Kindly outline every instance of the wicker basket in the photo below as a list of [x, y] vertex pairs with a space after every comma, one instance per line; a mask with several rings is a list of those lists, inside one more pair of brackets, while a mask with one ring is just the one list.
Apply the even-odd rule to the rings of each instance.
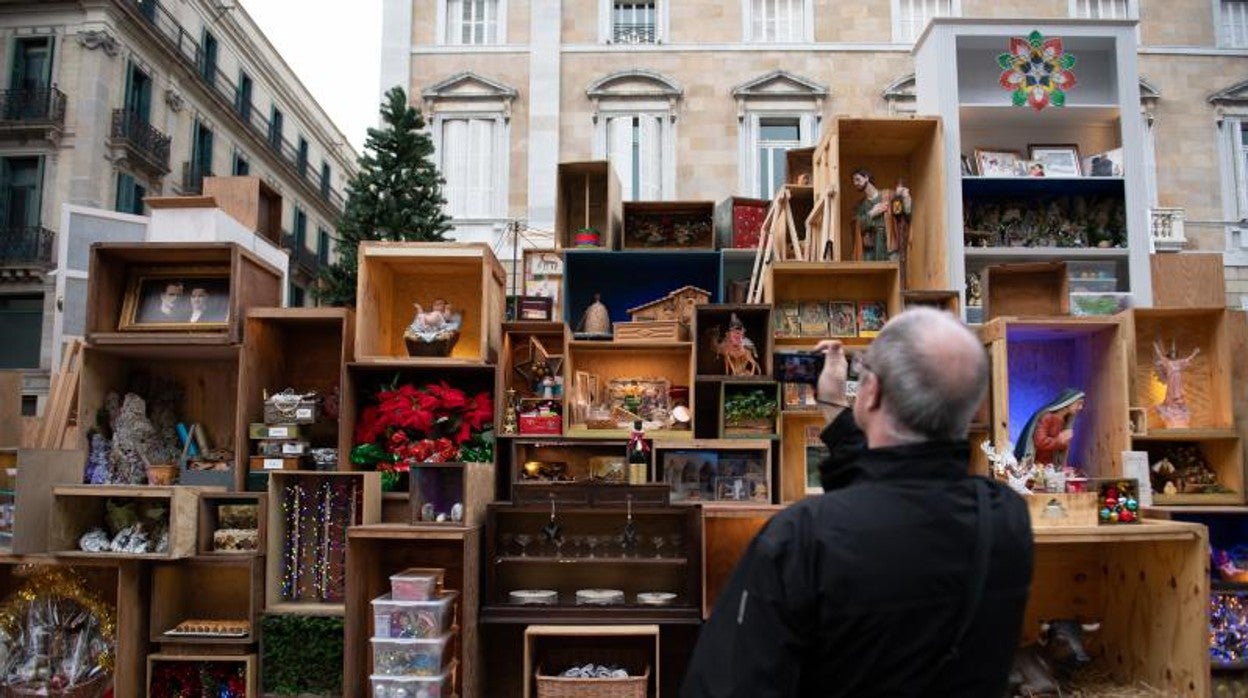
[[289, 388], [267, 398], [264, 403], [263, 414], [265, 425], [304, 425], [317, 423], [319, 416], [319, 399], [313, 395], [299, 395]]
[[[650, 668], [643, 652], [626, 648], [614, 649], [592, 649], [583, 648], [553, 650], [546, 654], [543, 664], [539, 664], [536, 677], [536, 698], [646, 698], [649, 682]], [[590, 663], [621, 666], [629, 672], [629, 678], [609, 679], [565, 678], [557, 675], [567, 668]], [[550, 666], [555, 675], [545, 675], [543, 666]]]

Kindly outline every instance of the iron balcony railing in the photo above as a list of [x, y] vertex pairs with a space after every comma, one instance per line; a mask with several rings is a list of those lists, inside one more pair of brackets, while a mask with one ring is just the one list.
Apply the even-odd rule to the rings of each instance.
[[617, 22], [613, 25], [612, 42], [618, 44], [649, 44], [656, 43], [656, 30], [654, 22], [630, 23], [623, 23]]
[[181, 191], [185, 195], [202, 195], [203, 178], [213, 176], [211, 170], [203, 168], [192, 162], [184, 162], [182, 166]]
[[0, 91], [0, 122], [7, 124], [63, 124], [65, 115], [66, 103], [65, 94], [55, 87], [35, 89], [12, 89]]
[[314, 277], [319, 271], [322, 262], [317, 254], [306, 247], [306, 243], [298, 242], [292, 233], [284, 233], [282, 237], [282, 246], [289, 252], [291, 267], [298, 266]]
[[12, 267], [17, 266], [26, 266], [47, 269], [52, 268], [55, 233], [40, 226], [28, 226], [26, 227], [0, 228], [0, 266]]
[[112, 112], [111, 137], [128, 145], [154, 166], [164, 173], [169, 173], [170, 167], [171, 137], [154, 128], [141, 114], [130, 110], [119, 109]]
[[259, 110], [239, 104], [239, 88], [233, 80], [216, 65], [204, 60], [203, 49], [195, 36], [186, 30], [159, 0], [118, 0], [132, 6], [145, 21], [147, 25], [208, 89], [224, 108], [236, 114], [257, 137], [277, 153], [290, 174], [307, 185], [310, 191], [314, 192], [336, 211], [341, 212], [345, 203], [341, 193], [331, 190], [323, 193], [318, 174], [306, 165], [299, 167], [299, 152], [296, 146], [271, 131], [269, 121]]

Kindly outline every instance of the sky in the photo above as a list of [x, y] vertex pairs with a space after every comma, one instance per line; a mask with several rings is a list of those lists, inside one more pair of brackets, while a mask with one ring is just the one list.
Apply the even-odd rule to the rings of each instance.
[[349, 2], [336, 2], [300, 0], [240, 0], [242, 5], [358, 153], [362, 153], [367, 128], [376, 125], [380, 100], [381, 0], [353, 0]]

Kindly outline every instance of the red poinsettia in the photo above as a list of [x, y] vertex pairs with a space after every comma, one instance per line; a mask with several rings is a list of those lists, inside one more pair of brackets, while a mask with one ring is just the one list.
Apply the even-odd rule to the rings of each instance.
[[375, 394], [375, 403], [363, 408], [356, 424], [352, 462], [358, 465], [372, 466], [383, 472], [407, 472], [412, 463], [481, 459], [483, 450], [492, 458], [485, 433], [492, 428], [494, 409], [491, 395], [487, 392], [481, 392], [471, 397], [463, 391], [442, 382], [418, 388], [409, 384], [384, 389]]

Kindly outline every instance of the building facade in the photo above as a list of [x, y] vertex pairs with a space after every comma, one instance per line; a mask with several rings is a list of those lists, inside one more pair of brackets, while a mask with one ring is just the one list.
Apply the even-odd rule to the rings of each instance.
[[57, 228], [67, 205], [145, 215], [145, 197], [200, 194], [206, 176], [250, 175], [261, 178], [283, 198], [281, 245], [290, 251], [290, 305], [311, 303], [305, 292], [320, 265], [331, 258], [335, 223], [343, 208], [345, 184], [355, 169], [356, 153], [238, 2], [215, 0], [103, 0], [23, 2], [0, 0], [0, 125], [0, 326], [15, 340], [0, 348], [0, 369], [32, 369], [45, 374], [54, 355], [52, 322], [57, 306], [74, 300], [54, 297]]
[[877, 115], [914, 110], [914, 43], [931, 17], [1138, 19], [1141, 110], [1145, 131], [1148, 192], [1153, 229], [1170, 244], [1225, 253], [1229, 305], [1248, 303], [1248, 92], [1248, 0], [826, 0], [741, 0], [727, 3], [632, 0], [384, 0], [382, 86], [406, 85], [430, 121], [459, 238], [493, 242], [506, 251], [506, 220], [523, 219], [537, 230], [553, 228], [557, 162], [611, 158], [626, 199], [719, 200], [730, 195], [769, 197], [784, 176], [783, 149], [817, 142], [823, 119], [836, 114]]

